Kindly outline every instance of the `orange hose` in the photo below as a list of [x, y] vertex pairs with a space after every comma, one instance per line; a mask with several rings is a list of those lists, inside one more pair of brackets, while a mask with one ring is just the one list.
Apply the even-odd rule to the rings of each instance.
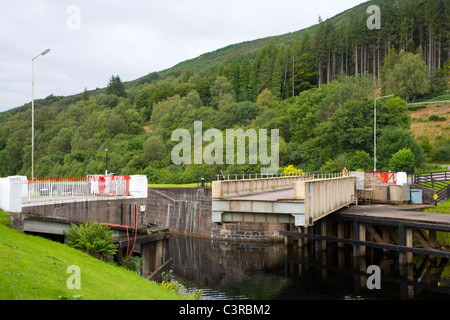
[[[138, 213], [137, 206], [134, 206], [132, 209], [132, 214], [134, 208], [136, 211], [135, 216], [134, 214], [135, 219], [134, 223], [135, 227], [135, 234], [133, 246], [129, 253], [128, 255], [129, 242], [127, 245], [127, 253], [126, 258], [124, 261], [124, 262], [121, 267], [123, 267], [132, 255], [136, 243], [137, 235], [137, 230], [138, 226], [137, 223], [138, 217]], [[128, 235], [128, 227], [127, 229], [127, 237]], [[133, 213], [132, 216], [133, 218]]]
[[[131, 210], [131, 226], [127, 226], [116, 224], [105, 223], [101, 223], [99, 224], [105, 225], [126, 228], [127, 232], [127, 251], [124, 262], [120, 267], [123, 267], [132, 255], [136, 243], [138, 224], [137, 226], [138, 218], [138, 210], [137, 206], [133, 206]], [[129, 231], [128, 233], [129, 228], [133, 228], [133, 221], [134, 223], [135, 233], [133, 246], [131, 250], [130, 252], [129, 250]], [[135, 210], [135, 215], [133, 215], [133, 210]]]

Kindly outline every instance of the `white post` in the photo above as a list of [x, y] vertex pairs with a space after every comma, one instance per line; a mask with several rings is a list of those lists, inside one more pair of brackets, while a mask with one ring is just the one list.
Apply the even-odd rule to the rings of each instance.
[[0, 178], [0, 208], [5, 211], [13, 213], [20, 213], [22, 210], [22, 185], [19, 177], [8, 177], [6, 178]]

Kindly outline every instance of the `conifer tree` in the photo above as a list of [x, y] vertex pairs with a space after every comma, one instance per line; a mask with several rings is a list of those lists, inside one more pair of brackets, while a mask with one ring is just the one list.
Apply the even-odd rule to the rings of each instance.
[[125, 97], [126, 95], [125, 87], [124, 86], [119, 76], [119, 75], [115, 76], [112, 76], [107, 87], [106, 92], [107, 94], [112, 95], [112, 94], [116, 95], [120, 97]]

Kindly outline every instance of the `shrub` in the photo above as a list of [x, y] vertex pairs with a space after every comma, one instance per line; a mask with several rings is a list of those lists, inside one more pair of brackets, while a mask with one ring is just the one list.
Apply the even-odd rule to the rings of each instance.
[[406, 148], [400, 150], [392, 156], [389, 167], [390, 166], [391, 170], [395, 170], [400, 169], [414, 167], [416, 162], [415, 157], [411, 150], [412, 149]]
[[140, 274], [142, 269], [142, 264], [144, 260], [143, 258], [134, 256], [132, 256], [130, 257], [125, 262], [125, 257], [123, 257], [116, 263], [118, 267], [123, 265], [123, 266], [125, 269], [136, 272], [136, 273]]
[[430, 116], [429, 115], [429, 120], [432, 121], [446, 121], [446, 117], [441, 117], [438, 115], [434, 114]]
[[101, 260], [108, 260], [109, 256], [114, 255], [117, 250], [117, 245], [113, 243], [115, 241], [112, 236], [112, 232], [108, 226], [95, 222], [86, 222], [78, 226], [72, 224], [69, 234], [65, 233], [68, 239], [68, 244], [70, 246], [83, 251]]
[[445, 143], [447, 144], [443, 144], [438, 148], [432, 151], [431, 158], [435, 161], [443, 163], [450, 161], [450, 143]]
[[363, 151], [356, 151], [355, 155], [353, 155], [350, 159], [350, 170], [359, 171], [366, 171], [371, 169], [373, 164], [373, 160], [367, 152]]
[[292, 165], [287, 166], [289, 167], [284, 168], [283, 173], [284, 174], [303, 174], [303, 170], [301, 169], [297, 169]]
[[319, 170], [323, 173], [340, 173], [345, 167], [349, 166], [350, 160], [350, 158], [345, 154], [340, 154], [333, 160], [331, 159], [326, 162]]

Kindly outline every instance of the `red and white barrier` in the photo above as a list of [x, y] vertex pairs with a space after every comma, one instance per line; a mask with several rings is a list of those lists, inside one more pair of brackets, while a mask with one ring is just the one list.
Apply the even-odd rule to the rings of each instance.
[[92, 194], [97, 195], [125, 196], [129, 196], [129, 188], [130, 176], [105, 175], [94, 175], [89, 177], [91, 183], [90, 185]]

